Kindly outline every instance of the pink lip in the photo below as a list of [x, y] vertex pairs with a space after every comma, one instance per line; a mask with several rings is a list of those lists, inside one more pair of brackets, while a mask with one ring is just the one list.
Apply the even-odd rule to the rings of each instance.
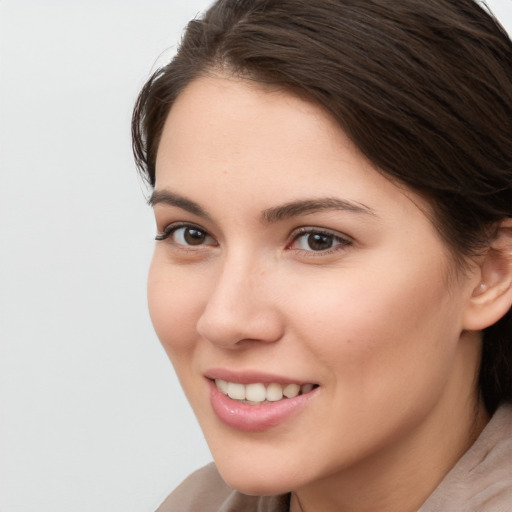
[[[210, 399], [213, 410], [219, 419], [228, 426], [242, 431], [251, 432], [265, 431], [281, 424], [302, 410], [316, 394], [316, 389], [308, 393], [293, 398], [289, 398], [274, 402], [266, 403], [259, 405], [249, 405], [230, 398], [219, 391], [214, 381], [209, 380]], [[258, 382], [264, 382], [261, 380], [251, 378], [245, 383]], [[275, 380], [268, 380], [265, 382], [279, 382], [279, 378]], [[237, 381], [231, 380], [229, 382], [240, 382], [239, 378]]]
[[312, 381], [308, 381], [280, 376], [276, 374], [263, 373], [254, 371], [234, 372], [224, 369], [212, 369], [205, 372], [205, 377], [211, 380], [220, 379], [229, 382], [233, 382], [242, 384], [261, 383], [265, 384], [278, 383], [283, 385], [295, 383], [301, 385], [310, 383], [314, 383]]

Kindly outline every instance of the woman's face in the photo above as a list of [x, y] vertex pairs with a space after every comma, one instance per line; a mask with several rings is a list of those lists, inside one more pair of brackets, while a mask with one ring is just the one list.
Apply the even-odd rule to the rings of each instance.
[[443, 441], [460, 422], [461, 395], [467, 398], [474, 379], [476, 344], [461, 341], [466, 309], [478, 275], [456, 276], [447, 250], [425, 213], [429, 206], [417, 195], [386, 180], [357, 150], [324, 110], [289, 93], [267, 90], [257, 84], [219, 76], [200, 78], [187, 87], [175, 103], [166, 122], [158, 152], [153, 203], [159, 233], [149, 277], [149, 303], [152, 320], [204, 432], [220, 472], [231, 485], [247, 493], [270, 494], [301, 488], [366, 466], [375, 467], [397, 454], [413, 453], [421, 464], [421, 449], [444, 449]]

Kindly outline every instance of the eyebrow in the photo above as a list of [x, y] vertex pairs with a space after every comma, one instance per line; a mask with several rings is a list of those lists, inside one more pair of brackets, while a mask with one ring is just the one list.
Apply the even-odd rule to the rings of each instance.
[[[264, 210], [261, 217], [262, 222], [270, 224], [298, 216], [311, 214], [322, 211], [331, 210], [340, 211], [371, 216], [376, 216], [374, 210], [364, 204], [332, 197], [318, 198], [298, 200]], [[163, 204], [177, 207], [196, 215], [210, 219], [210, 215], [197, 203], [185, 197], [167, 190], [155, 190], [148, 201], [148, 204], [153, 207], [158, 204]]]
[[329, 210], [343, 211], [353, 213], [372, 216], [376, 216], [374, 210], [363, 204], [346, 200], [330, 197], [309, 199], [295, 201], [265, 210], [262, 215], [262, 219], [268, 223], [274, 223], [297, 216], [311, 214], [322, 211]]
[[152, 207], [158, 204], [164, 204], [177, 207], [196, 215], [207, 218], [210, 218], [206, 211], [197, 203], [189, 199], [166, 190], [157, 191], [155, 190], [148, 201], [148, 205]]

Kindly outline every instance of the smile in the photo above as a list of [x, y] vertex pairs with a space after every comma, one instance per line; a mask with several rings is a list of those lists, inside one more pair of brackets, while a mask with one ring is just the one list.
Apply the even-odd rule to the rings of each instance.
[[314, 384], [301, 384], [292, 383], [284, 385], [277, 383], [272, 383], [268, 384], [258, 383], [243, 384], [234, 382], [230, 382], [220, 379], [215, 379], [216, 386], [219, 391], [230, 398], [249, 405], [260, 405], [266, 403], [279, 401], [296, 397], [310, 392], [318, 386]]

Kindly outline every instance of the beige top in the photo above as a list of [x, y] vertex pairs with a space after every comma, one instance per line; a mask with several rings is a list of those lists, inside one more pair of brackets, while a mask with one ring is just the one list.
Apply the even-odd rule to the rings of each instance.
[[[418, 512], [512, 512], [512, 405], [506, 405], [499, 409], [473, 445], [452, 469], [422, 506]], [[228, 487], [215, 468], [213, 463], [192, 474], [166, 499], [156, 512], [288, 512], [290, 495], [272, 496], [247, 496]]]

